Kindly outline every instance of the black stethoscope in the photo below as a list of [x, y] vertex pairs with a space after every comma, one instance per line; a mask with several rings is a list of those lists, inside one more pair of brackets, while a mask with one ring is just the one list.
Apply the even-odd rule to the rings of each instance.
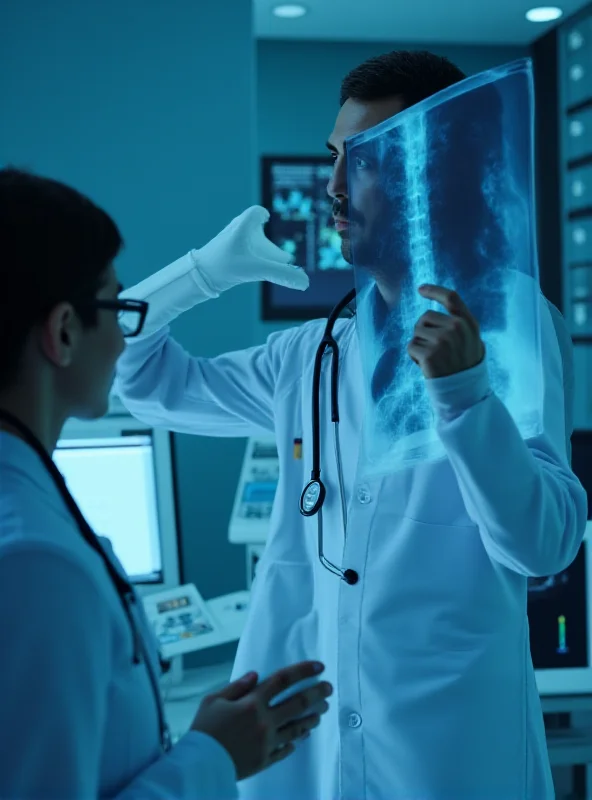
[[120, 575], [105, 553], [98, 538], [86, 520], [72, 496], [62, 475], [49, 455], [34, 434], [18, 418], [0, 408], [0, 419], [16, 430], [27, 444], [36, 452], [53, 481], [86, 542], [99, 554], [116, 589], [130, 625], [134, 644], [133, 664], [145, 663], [152, 687], [158, 715], [160, 743], [164, 753], [171, 749], [171, 736], [165, 717], [158, 681], [146, 652], [143, 637], [136, 625], [132, 610], [136, 603], [136, 597], [133, 588], [127, 579]]
[[338, 393], [339, 371], [339, 347], [333, 333], [335, 323], [344, 310], [352, 303], [357, 294], [354, 288], [338, 303], [329, 315], [323, 336], [316, 353], [313, 374], [312, 401], [312, 463], [311, 478], [303, 490], [300, 500], [300, 513], [307, 518], [318, 514], [318, 553], [321, 564], [327, 569], [350, 585], [355, 585], [359, 579], [358, 573], [351, 569], [343, 569], [334, 564], [325, 557], [323, 545], [323, 527], [322, 508], [326, 498], [326, 488], [321, 479], [321, 445], [320, 416], [322, 361], [327, 350], [331, 351], [331, 420], [334, 426], [334, 437], [344, 530], [344, 534], [347, 526], [347, 510], [338, 431], [339, 421]]

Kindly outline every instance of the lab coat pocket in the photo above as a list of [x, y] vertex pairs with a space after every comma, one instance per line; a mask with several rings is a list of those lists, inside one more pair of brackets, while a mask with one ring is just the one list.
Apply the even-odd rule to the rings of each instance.
[[455, 474], [448, 460], [444, 459], [438, 461], [419, 464], [414, 468], [384, 478], [380, 492], [380, 504], [392, 512], [419, 523], [447, 527], [471, 528], [476, 523], [468, 515]]
[[394, 591], [374, 592], [367, 594], [372, 602], [370, 628], [395, 637], [399, 649], [424, 653], [446, 650], [473, 650], [501, 646], [514, 622], [505, 612], [507, 591], [504, 574], [490, 559], [485, 550], [477, 526], [456, 526], [432, 525], [401, 517], [388, 520], [384, 517], [373, 532], [368, 562], [367, 586], [392, 586]]

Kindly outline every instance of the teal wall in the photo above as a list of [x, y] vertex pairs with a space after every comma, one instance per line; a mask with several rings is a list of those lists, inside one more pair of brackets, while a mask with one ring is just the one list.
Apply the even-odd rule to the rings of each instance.
[[[74, 185], [108, 210], [117, 219], [127, 243], [118, 265], [124, 284], [130, 285], [212, 237], [235, 215], [256, 201], [255, 59], [250, 0], [148, 2], [141, 0], [4, 0], [0, 5], [0, 162], [23, 166]], [[244, 550], [227, 542], [227, 524], [244, 445], [240, 440], [214, 440], [177, 436], [177, 468], [186, 580], [195, 581], [207, 598], [244, 586]], [[251, 344], [255, 334], [257, 287], [245, 286], [184, 316], [174, 327], [179, 340], [192, 351], [209, 355]]]

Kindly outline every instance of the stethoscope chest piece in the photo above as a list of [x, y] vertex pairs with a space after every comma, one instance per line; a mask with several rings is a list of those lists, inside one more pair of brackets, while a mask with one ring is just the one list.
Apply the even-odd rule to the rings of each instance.
[[324, 502], [326, 495], [326, 488], [320, 479], [312, 479], [305, 487], [302, 493], [300, 501], [300, 511], [303, 516], [310, 517], [318, 513]]

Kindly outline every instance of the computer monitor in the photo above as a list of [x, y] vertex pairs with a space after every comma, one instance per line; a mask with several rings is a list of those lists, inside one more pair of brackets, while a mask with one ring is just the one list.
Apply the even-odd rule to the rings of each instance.
[[265, 156], [262, 160], [262, 204], [270, 211], [270, 219], [266, 227], [266, 234], [271, 241], [292, 255], [295, 263], [305, 269], [310, 279], [310, 286], [304, 293], [266, 282], [262, 283], [262, 319], [272, 321], [301, 321], [326, 317], [335, 304], [354, 287], [353, 270], [341, 255], [341, 240], [332, 222], [332, 201], [326, 192], [333, 168], [329, 157], [309, 156], [305, 157]]
[[[528, 605], [531, 650], [539, 692], [544, 695], [592, 694], [592, 638], [590, 628], [592, 620], [592, 522], [589, 521], [584, 541], [574, 562], [565, 570], [557, 575], [529, 580]], [[572, 437], [572, 469], [588, 493], [588, 498], [592, 498], [592, 431], [575, 431]]]
[[170, 433], [152, 429], [126, 414], [118, 414], [95, 421], [70, 420], [65, 427], [55, 452], [54, 458], [83, 514], [95, 532], [109, 539], [117, 556], [141, 595], [174, 588], [180, 584], [179, 545], [175, 508], [175, 496]]

